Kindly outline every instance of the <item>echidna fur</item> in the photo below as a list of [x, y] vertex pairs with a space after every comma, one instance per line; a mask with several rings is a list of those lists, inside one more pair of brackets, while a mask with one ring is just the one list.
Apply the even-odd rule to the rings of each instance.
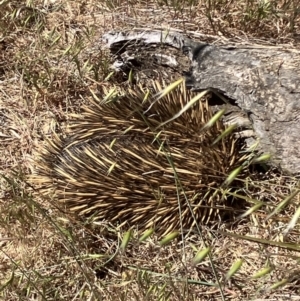
[[[184, 84], [158, 101], [144, 114], [154, 100], [153, 92], [143, 104], [145, 94], [142, 88], [126, 91], [122, 95], [101, 104], [95, 100], [84, 106], [81, 114], [72, 116], [67, 137], [56, 135], [49, 142], [36, 161], [36, 172], [33, 178], [36, 184], [40, 184], [40, 191], [47, 195], [54, 194], [54, 199], [65, 208], [81, 216], [93, 216], [94, 220], [105, 220], [116, 224], [123, 224], [128, 227], [135, 226], [143, 230], [153, 227], [158, 233], [165, 234], [171, 231], [180, 230], [181, 222], [184, 229], [189, 229], [197, 223], [207, 223], [222, 218], [222, 212], [229, 205], [219, 189], [231, 170], [241, 165], [242, 156], [239, 141], [232, 135], [228, 135], [215, 145], [211, 143], [226, 129], [220, 120], [214, 126], [203, 132], [199, 131], [213, 115], [206, 102], [199, 101], [179, 117], [155, 131], [161, 123], [173, 117], [192, 98], [192, 92], [186, 91]], [[160, 90], [160, 84], [153, 82], [153, 88], [156, 93]], [[193, 210], [194, 218], [189, 208]]]

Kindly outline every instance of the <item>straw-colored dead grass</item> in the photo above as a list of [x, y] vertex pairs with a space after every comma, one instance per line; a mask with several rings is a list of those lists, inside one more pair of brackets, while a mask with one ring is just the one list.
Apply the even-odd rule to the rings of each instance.
[[[158, 28], [170, 28], [185, 31], [195, 38], [211, 41], [217, 39], [225, 43], [227, 39], [243, 40], [256, 38], [298, 46], [299, 40], [299, 12], [298, 1], [186, 1], [106, 1], [35, 0], [29, 1], [2, 1], [0, 15], [1, 34], [0, 41], [0, 181], [0, 295], [3, 300], [214, 300], [229, 300], [262, 300], [266, 299], [283, 300], [299, 300], [299, 226], [290, 231], [287, 236], [281, 235], [299, 205], [299, 197], [282, 212], [267, 220], [263, 209], [237, 224], [232, 228], [222, 229], [227, 235], [204, 228], [200, 239], [198, 235], [189, 237], [184, 243], [174, 242], [162, 248], [153, 237], [140, 244], [135, 235], [125, 251], [115, 256], [120, 242], [116, 238], [125, 235], [107, 224], [93, 225], [72, 220], [57, 210], [54, 202], [30, 197], [31, 188], [23, 181], [23, 175], [31, 172], [30, 159], [34, 148], [43, 142], [44, 135], [49, 136], [52, 130], [63, 131], [70, 112], [78, 112], [81, 103], [104, 84], [103, 80], [108, 73], [109, 58], [98, 43], [102, 34], [108, 30], [137, 27]], [[290, 180], [291, 186], [282, 178], [274, 177], [270, 185], [248, 196], [259, 200], [272, 200], [269, 211], [292, 191], [294, 181]], [[196, 266], [192, 265], [192, 257], [206, 246], [211, 246], [213, 268], [208, 258]], [[233, 235], [244, 235], [280, 243], [287, 242], [293, 243], [294, 251], [287, 248], [237, 238]], [[244, 262], [240, 270], [224, 285], [225, 276], [232, 265], [240, 259]], [[267, 265], [275, 269], [267, 276], [252, 281], [249, 277]], [[276, 290], [268, 290], [274, 283], [286, 279], [290, 281], [286, 285]], [[222, 290], [210, 284], [217, 283], [217, 278], [222, 285]]]

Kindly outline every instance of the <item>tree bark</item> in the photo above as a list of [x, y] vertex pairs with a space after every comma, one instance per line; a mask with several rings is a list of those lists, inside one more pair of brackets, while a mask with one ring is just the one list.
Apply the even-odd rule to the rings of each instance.
[[[103, 39], [113, 54], [118, 56], [118, 63], [114, 63], [115, 68], [122, 68], [136, 57], [131, 53], [130, 59], [124, 55], [128, 49], [136, 49], [135, 53], [139, 53], [139, 61], [146, 63], [150, 58], [146, 51], [147, 47], [154, 47], [153, 55], [157, 57], [164, 57], [163, 61], [155, 60], [164, 68], [173, 68], [180, 74], [185, 76], [187, 87], [195, 91], [210, 90], [217, 95], [225, 96], [227, 100], [224, 104], [212, 102], [211, 105], [219, 107], [226, 106], [231, 111], [238, 111], [247, 125], [251, 124], [253, 133], [248, 126], [247, 130], [259, 140], [260, 151], [272, 154], [271, 163], [282, 169], [285, 173], [300, 176], [300, 51], [293, 49], [285, 49], [281, 47], [233, 45], [222, 45], [218, 46], [196, 42], [182, 35], [175, 33], [165, 33], [158, 31], [135, 32], [131, 31], [104, 34]], [[253, 143], [248, 131], [247, 143]], [[166, 47], [170, 49], [176, 49], [177, 53], [171, 52], [166, 51]], [[182, 55], [188, 59], [188, 63], [183, 63]]]

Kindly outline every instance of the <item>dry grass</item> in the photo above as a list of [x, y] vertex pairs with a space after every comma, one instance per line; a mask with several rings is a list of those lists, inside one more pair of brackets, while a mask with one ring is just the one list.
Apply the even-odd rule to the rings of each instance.
[[[140, 243], [135, 232], [126, 248], [121, 253], [120, 245], [124, 235], [108, 224], [93, 225], [89, 220], [84, 223], [73, 220], [56, 209], [53, 201], [31, 196], [32, 190], [24, 180], [25, 175], [31, 173], [31, 158], [34, 150], [52, 130], [63, 131], [70, 112], [77, 112], [84, 99], [92, 96], [90, 90], [98, 93], [105, 84], [104, 79], [108, 74], [109, 58], [99, 43], [101, 35], [111, 29], [138, 28], [170, 28], [186, 32], [195, 38], [223, 42], [228, 39], [264, 41], [288, 44], [297, 48], [300, 40], [299, 16], [300, 12], [298, 1], [216, 1], [109, 1], [34, 0], [30, 1], [0, 1], [0, 22], [1, 29], [0, 46], [0, 236], [0, 295], [3, 300], [220, 300], [299, 300], [300, 285], [299, 272], [299, 224], [284, 236], [283, 232], [299, 205], [299, 195], [293, 198], [282, 212], [276, 213], [271, 219], [266, 219], [267, 212], [271, 211], [294, 190], [296, 180], [269, 174], [265, 182], [247, 183], [260, 188], [248, 195], [248, 199], [268, 200], [269, 205], [235, 224], [232, 228], [223, 226], [216, 231], [203, 227], [201, 240], [198, 235], [188, 237], [183, 243], [174, 241], [162, 248], [154, 236]], [[198, 250], [203, 250], [206, 246], [211, 246], [211, 260], [207, 257], [197, 265], [192, 262]], [[241, 268], [226, 282], [226, 274], [238, 259], [244, 259]], [[264, 277], [252, 280], [250, 276], [267, 266], [271, 266], [273, 270]], [[275, 289], [269, 288], [280, 281], [285, 285]], [[236, 235], [258, 238], [255, 242]], [[215, 285], [218, 279], [222, 287]]]

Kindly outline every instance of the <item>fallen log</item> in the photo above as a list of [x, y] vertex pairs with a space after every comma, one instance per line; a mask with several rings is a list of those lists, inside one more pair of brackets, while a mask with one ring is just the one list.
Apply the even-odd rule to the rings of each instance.
[[[151, 67], [155, 68], [159, 65], [164, 69], [170, 68], [185, 76], [187, 87], [195, 91], [200, 91], [209, 89], [216, 95], [225, 96], [225, 103], [211, 101], [211, 105], [221, 108], [225, 106], [230, 112], [238, 112], [242, 124], [246, 125], [247, 132], [246, 139], [248, 144], [254, 143], [252, 136], [259, 139], [259, 147], [261, 152], [270, 153], [272, 156], [271, 163], [282, 169], [285, 173], [300, 176], [300, 51], [281, 47], [250, 45], [215, 45], [196, 42], [178, 33], [166, 33], [159, 31], [130, 31], [128, 32], [111, 32], [104, 35], [103, 39], [116, 59], [113, 66], [116, 70], [122, 70], [126, 67], [131, 68], [138, 65], [142, 69], [151, 59], [156, 63]], [[183, 57], [188, 59], [187, 63]]]

